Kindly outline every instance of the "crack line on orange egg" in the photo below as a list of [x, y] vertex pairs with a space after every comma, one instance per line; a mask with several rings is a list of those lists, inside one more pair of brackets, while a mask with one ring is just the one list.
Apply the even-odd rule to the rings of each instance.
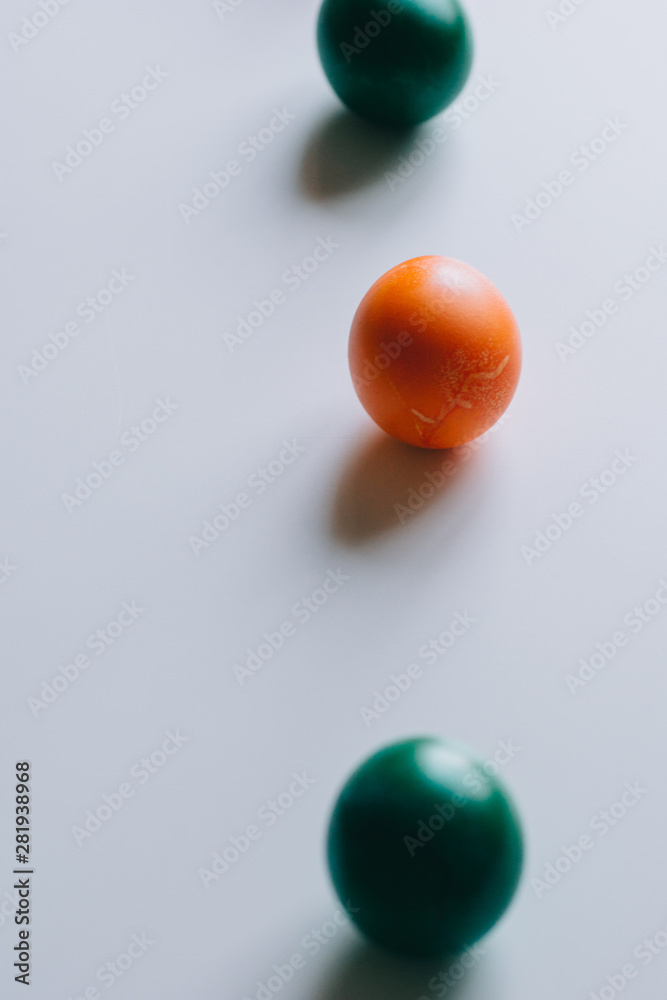
[[499, 377], [509, 361], [509, 355], [507, 355], [500, 363], [493, 372], [485, 372], [473, 373], [468, 376], [456, 398], [457, 404], [465, 408], [471, 408], [473, 404], [467, 401], [462, 401], [461, 397], [465, 392], [470, 382], [475, 379], [480, 379], [493, 380]]
[[426, 416], [415, 409], [411, 409], [411, 412], [417, 416], [420, 420], [433, 426], [433, 432], [440, 427], [446, 418], [457, 406], [466, 409], [472, 409], [473, 402], [461, 398], [467, 390], [470, 382], [476, 379], [494, 380], [500, 376], [510, 359], [508, 354], [492, 372], [479, 372], [468, 375], [453, 402], [449, 406], [446, 402], [438, 413], [437, 417], [433, 418]]
[[411, 413], [415, 414], [418, 418], [427, 423], [432, 424], [436, 424], [436, 419], [428, 417], [421, 413], [417, 409], [411, 409]]
[[[407, 401], [403, 397], [396, 384], [390, 372], [387, 372], [387, 380], [391, 388], [401, 404], [406, 410], [409, 409]], [[417, 422], [413, 422], [414, 427], [423, 442], [425, 440], [423, 429]]]

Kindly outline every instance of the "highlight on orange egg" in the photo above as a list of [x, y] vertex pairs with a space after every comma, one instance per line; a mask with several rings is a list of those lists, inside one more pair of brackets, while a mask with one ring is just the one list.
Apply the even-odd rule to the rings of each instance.
[[440, 256], [423, 256], [404, 261], [383, 274], [364, 296], [353, 319], [349, 344], [349, 361], [352, 378], [361, 403], [376, 423], [394, 438], [419, 447], [439, 449], [460, 446], [486, 432], [506, 410], [517, 387], [521, 366], [521, 343], [517, 324], [507, 303], [489, 279], [467, 263]]

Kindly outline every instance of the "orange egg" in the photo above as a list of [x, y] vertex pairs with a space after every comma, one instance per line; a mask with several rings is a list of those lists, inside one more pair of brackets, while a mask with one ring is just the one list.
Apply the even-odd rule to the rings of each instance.
[[438, 256], [422, 256], [405, 261], [383, 274], [364, 296], [353, 319], [349, 344], [350, 370], [359, 399], [373, 420], [392, 437], [416, 446], [438, 449], [460, 446], [487, 431], [504, 412], [514, 395], [521, 369], [521, 346], [518, 328], [510, 308], [493, 284], [476, 269], [457, 260]]

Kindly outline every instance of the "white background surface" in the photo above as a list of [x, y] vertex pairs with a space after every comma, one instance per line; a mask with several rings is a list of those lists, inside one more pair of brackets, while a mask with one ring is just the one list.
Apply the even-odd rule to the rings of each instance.
[[[432, 732], [457, 737], [491, 758], [502, 738], [522, 748], [502, 771], [523, 815], [527, 844], [526, 871], [513, 907], [485, 942], [486, 954], [452, 995], [458, 1000], [586, 999], [629, 961], [639, 970], [623, 996], [651, 1000], [665, 993], [667, 952], [645, 966], [632, 951], [666, 926], [664, 658], [666, 615], [662, 610], [636, 634], [622, 620], [657, 591], [665, 562], [665, 269], [625, 303], [612, 287], [665, 240], [664, 9], [654, 1], [587, 0], [561, 25], [549, 27], [544, 0], [468, 0], [478, 48], [466, 97], [485, 74], [501, 85], [419, 169], [392, 191], [384, 176], [435, 126], [430, 122], [400, 145], [347, 118], [320, 71], [314, 43], [315, 2], [246, 0], [221, 18], [205, 0], [73, 1], [17, 53], [5, 38], [36, 5], [7, 0], [2, 7], [2, 380], [4, 459], [2, 557], [15, 567], [2, 586], [7, 654], [3, 688], [1, 893], [12, 888], [14, 761], [31, 759], [34, 773], [33, 999], [79, 998], [93, 984], [114, 1000], [255, 1000], [260, 983], [298, 951], [307, 961], [278, 995], [291, 1000], [431, 1000], [430, 971], [373, 955], [348, 927], [312, 956], [301, 940], [337, 909], [322, 854], [329, 809], [348, 772], [379, 745], [404, 736]], [[433, 252], [468, 260], [495, 281], [515, 311], [524, 339], [524, 371], [507, 420], [424, 508], [401, 525], [394, 509], [445, 457], [398, 447], [376, 430], [356, 400], [345, 361], [348, 327], [360, 297], [380, 274], [403, 259]], [[315, 784], [232, 868], [205, 890], [198, 872], [304, 769]], [[540, 898], [531, 884], [630, 782], [640, 782], [647, 793], [571, 871]], [[518, 234], [511, 218], [617, 115], [628, 129], [534, 224]], [[351, 579], [242, 686], [232, 669], [318, 587], [330, 569]], [[59, 181], [52, 167], [147, 71], [161, 66], [166, 80], [77, 167]], [[35, 715], [30, 703], [127, 600], [146, 610], [58, 699]], [[108, 281], [114, 267], [134, 276], [124, 292], [39, 374], [24, 382], [18, 370]], [[169, 728], [188, 740], [122, 807], [80, 846], [72, 833], [163, 741]], [[226, 190], [187, 225], [179, 210], [209, 175], [235, 157], [243, 167]], [[286, 290], [286, 302], [233, 354], [222, 338], [276, 286]], [[425, 673], [389, 711], [365, 726], [359, 710], [412, 661]], [[195, 556], [188, 539], [243, 489], [253, 503], [215, 542]], [[604, 327], [564, 362], [555, 346], [609, 296], [621, 306]], [[630, 640], [589, 683], [571, 694], [565, 679], [620, 627]], [[530, 566], [520, 549], [575, 500], [586, 513]], [[126, 460], [91, 497], [69, 512], [61, 497], [119, 447]], [[293, 439], [306, 450], [261, 497], [248, 489], [247, 479]], [[467, 609], [476, 623], [433, 667], [418, 658], [418, 649]], [[276, 106], [296, 117], [251, 164], [238, 154], [239, 143], [268, 123]], [[166, 396], [179, 407], [135, 453], [120, 440]], [[340, 246], [296, 292], [280, 276], [311, 253], [320, 236]], [[110, 988], [95, 978], [99, 969], [125, 951], [134, 933], [154, 943]], [[637, 459], [611, 489], [589, 504], [581, 488], [609, 467], [618, 448]], [[14, 926], [6, 905], [0, 933], [1, 995], [26, 995], [13, 981]]]

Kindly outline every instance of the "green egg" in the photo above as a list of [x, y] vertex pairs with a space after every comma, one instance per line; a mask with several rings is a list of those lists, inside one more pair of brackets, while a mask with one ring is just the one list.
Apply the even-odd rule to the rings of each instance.
[[333, 884], [352, 921], [373, 943], [396, 952], [420, 958], [439, 959], [458, 954], [490, 930], [509, 905], [519, 881], [523, 856], [522, 836], [517, 814], [508, 793], [480, 759], [459, 743], [435, 738], [416, 738], [388, 745], [365, 761], [346, 783], [333, 810], [328, 837], [328, 857]]
[[411, 126], [429, 119], [447, 107], [462, 90], [471, 69], [473, 50], [472, 35], [467, 18], [457, 0], [324, 0], [320, 11], [317, 32], [318, 46], [322, 65], [332, 87], [347, 107], [366, 119], [389, 125]]

